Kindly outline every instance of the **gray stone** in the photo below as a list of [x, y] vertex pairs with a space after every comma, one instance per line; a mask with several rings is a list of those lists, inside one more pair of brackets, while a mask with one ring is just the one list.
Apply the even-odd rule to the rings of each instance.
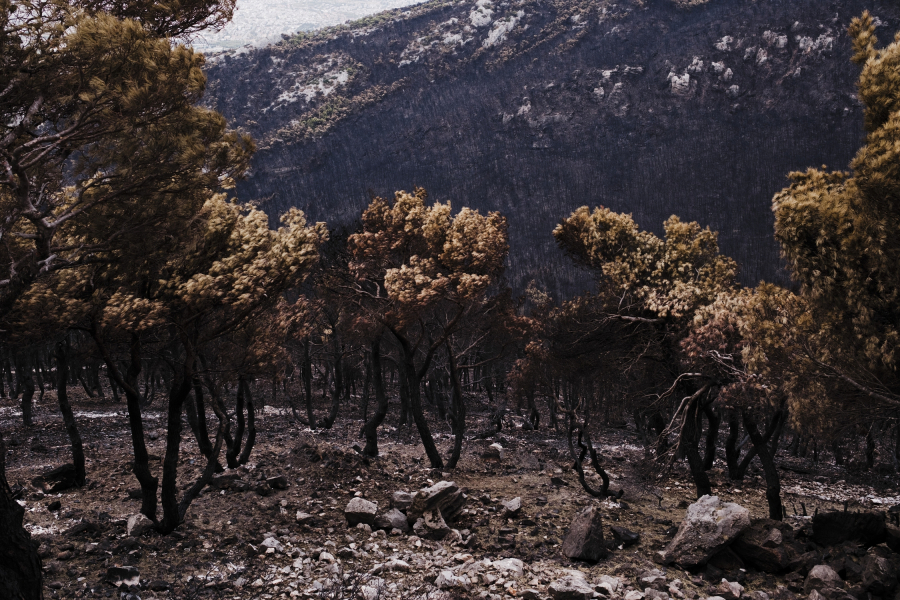
[[392, 494], [391, 505], [392, 507], [400, 511], [404, 511], [408, 509], [413, 501], [413, 495], [405, 491], [397, 491]]
[[605, 557], [608, 553], [603, 536], [601, 512], [594, 506], [588, 506], [575, 517], [562, 544], [562, 551], [565, 556], [571, 559], [596, 562]]
[[509, 518], [518, 516], [521, 511], [522, 507], [522, 500], [519, 496], [510, 500], [502, 503], [504, 508], [504, 516]]
[[266, 537], [261, 544], [262, 547], [267, 548], [274, 548], [276, 552], [280, 553], [284, 553], [284, 547], [276, 538], [272, 537]]
[[875, 595], [882, 596], [886, 596], [892, 592], [897, 586], [898, 580], [898, 572], [897, 565], [892, 561], [886, 557], [877, 555], [870, 551], [864, 558], [862, 562], [863, 571], [862, 576], [862, 585], [866, 592]]
[[741, 596], [744, 589], [738, 582], [730, 582], [723, 578], [722, 580], [716, 589], [717, 594], [726, 600], [738, 600]]
[[517, 578], [520, 578], [524, 576], [524, 562], [515, 558], [508, 558], [495, 561], [491, 564], [495, 569], [500, 572], [508, 573]]
[[409, 529], [409, 525], [405, 514], [393, 507], [392, 509], [376, 517], [374, 526], [379, 529], [383, 529], [387, 530], [398, 529], [406, 533]]
[[441, 512], [437, 509], [433, 509], [426, 512], [417, 520], [413, 526], [413, 530], [416, 535], [421, 538], [435, 540], [442, 540], [450, 533], [450, 529], [442, 517]]
[[570, 571], [567, 575], [551, 583], [548, 588], [549, 595], [555, 600], [586, 600], [595, 598], [598, 595], [586, 581], [582, 573], [574, 571]]
[[820, 564], [813, 567], [809, 572], [805, 581], [804, 588], [804, 593], [808, 594], [813, 590], [822, 590], [826, 588], [842, 586], [842, 580], [836, 571], [827, 565]]
[[438, 589], [457, 588], [468, 589], [471, 585], [469, 578], [465, 575], [458, 576], [449, 570], [442, 570], [437, 577], [434, 583]]
[[681, 524], [675, 537], [663, 551], [657, 553], [656, 560], [664, 564], [677, 564], [685, 569], [704, 565], [714, 555], [733, 542], [750, 524], [749, 511], [737, 504], [721, 502], [718, 497], [706, 495], [688, 507], [685, 518]]
[[348, 525], [352, 526], [360, 523], [364, 523], [371, 526], [375, 523], [377, 509], [377, 505], [360, 497], [354, 497], [348, 504], [344, 511], [345, 518], [347, 519]]
[[619, 526], [611, 526], [610, 529], [616, 542], [624, 547], [628, 547], [639, 542], [640, 538], [640, 534]]
[[442, 481], [430, 487], [423, 489], [416, 493], [410, 506], [407, 511], [407, 519], [409, 523], [414, 523], [428, 511], [438, 510], [445, 522], [453, 522], [459, 514], [465, 502], [462, 492], [454, 482]]
[[803, 553], [801, 546], [794, 541], [794, 533], [789, 524], [768, 519], [756, 519], [751, 522], [751, 526], [738, 536], [731, 548], [743, 561], [759, 570], [769, 573], [776, 573], [786, 570], [795, 559]]
[[129, 517], [127, 523], [127, 535], [130, 537], [139, 537], [154, 528], [154, 523], [147, 517], [141, 513], [139, 513]]
[[667, 579], [664, 573], [658, 569], [652, 569], [639, 574], [639, 581], [642, 586], [649, 587], [659, 590], [665, 589], [667, 584]]

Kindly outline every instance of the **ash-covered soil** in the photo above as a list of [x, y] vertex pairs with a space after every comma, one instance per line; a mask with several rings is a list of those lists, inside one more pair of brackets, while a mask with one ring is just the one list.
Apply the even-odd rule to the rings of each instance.
[[[398, 427], [395, 407], [380, 432], [381, 457], [366, 460], [351, 446], [362, 443], [360, 406], [345, 406], [333, 430], [312, 432], [293, 420], [289, 408], [266, 406], [257, 415], [257, 441], [248, 465], [222, 474], [191, 506], [186, 523], [170, 536], [149, 532], [138, 538], [126, 535], [127, 519], [140, 511], [138, 484], [131, 471], [131, 441], [123, 403], [86, 398], [70, 390], [87, 457], [88, 482], [84, 488], [46, 496], [30, 483], [37, 475], [70, 461], [68, 441], [51, 391], [35, 408], [35, 427], [23, 428], [17, 403], [0, 399], [0, 425], [10, 446], [6, 464], [10, 483], [24, 486], [26, 525], [41, 546], [47, 598], [171, 598], [550, 598], [549, 586], [572, 570], [581, 571], [591, 586], [612, 575], [615, 598], [643, 596], [654, 553], [667, 545], [696, 495], [687, 471], [677, 464], [663, 481], [653, 479], [659, 468], [649, 463], [634, 430], [607, 428], [594, 435], [615, 490], [624, 490], [620, 501], [592, 499], [578, 484], [563, 431], [521, 429], [522, 419], [510, 414], [501, 433], [480, 440], [474, 436], [487, 428], [489, 411], [472, 400], [463, 458], [456, 470], [443, 472], [430, 469], [414, 426]], [[788, 513], [807, 511], [807, 517], [791, 515], [787, 521], [799, 530], [816, 510], [885, 510], [900, 503], [900, 485], [888, 469], [863, 471], [856, 465], [836, 468], [825, 453], [817, 464], [781, 452], [783, 496]], [[414, 492], [442, 480], [454, 481], [467, 494], [464, 510], [451, 527], [462, 534], [439, 541], [348, 526], [343, 509], [357, 495], [387, 510], [394, 491]], [[609, 557], [594, 565], [569, 561], [559, 547], [575, 514], [591, 503], [601, 508], [607, 540], [613, 525], [641, 534], [637, 545], [613, 548]], [[754, 465], [742, 486], [729, 481], [720, 459], [711, 473], [717, 496], [748, 508], [753, 518], [768, 516], [761, 473]], [[722, 573], [711, 570], [690, 573], [669, 566], [663, 569], [665, 595], [689, 598], [715, 596]], [[748, 570], [724, 574], [741, 582], [746, 595], [758, 590], [785, 599], [797, 590], [797, 580]], [[152, 468], [158, 475], [166, 445], [161, 397], [144, 412]], [[185, 424], [179, 482], [185, 489], [199, 474], [203, 461], [189, 427]], [[105, 581], [114, 566], [136, 567], [139, 581], [130, 588]], [[445, 457], [453, 444], [448, 425], [430, 417], [438, 445]], [[523, 510], [509, 518], [502, 503], [520, 496]], [[493, 443], [503, 447], [501, 461], [482, 457]], [[287, 489], [273, 489], [267, 479], [284, 476]]]

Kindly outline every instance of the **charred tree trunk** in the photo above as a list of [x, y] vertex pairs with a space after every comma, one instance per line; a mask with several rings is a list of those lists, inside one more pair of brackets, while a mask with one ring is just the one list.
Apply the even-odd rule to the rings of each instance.
[[24, 508], [17, 503], [6, 478], [5, 463], [7, 449], [1, 433], [0, 435], [0, 597], [12, 600], [39, 600], [43, 597], [42, 564], [30, 535], [23, 526]]
[[706, 444], [703, 465], [703, 469], [707, 471], [713, 468], [716, 455], [716, 448], [721, 418], [711, 405], [713, 403], [709, 402], [704, 403], [703, 410], [705, 417], [706, 415], [708, 425], [706, 435]]
[[158, 528], [161, 533], [166, 534], [171, 532], [181, 524], [183, 515], [179, 509], [177, 478], [178, 463], [180, 455], [180, 449], [184, 403], [192, 388], [194, 357], [188, 352], [179, 370], [173, 380], [170, 390], [167, 411], [167, 425], [166, 448], [162, 471], [161, 500], [163, 516]]
[[[186, 405], [189, 423], [195, 435], [199, 449], [204, 456], [209, 459], [213, 452], [213, 446], [209, 439], [209, 435], [206, 416], [206, 406], [200, 379], [195, 376], [192, 383], [193, 387], [193, 398], [189, 397], [186, 401]], [[192, 421], [191, 412], [195, 413]]]
[[405, 381], [409, 402], [409, 410], [420, 435], [425, 451], [432, 468], [443, 468], [444, 464], [435, 444], [423, 410], [421, 399], [421, 375], [417, 372], [414, 360], [414, 350], [407, 340], [399, 338], [401, 349], [400, 374], [402, 387]]
[[228, 467], [233, 469], [239, 466], [238, 458], [239, 456], [244, 433], [245, 426], [244, 405], [245, 401], [243, 379], [241, 375], [238, 380], [235, 411], [236, 423], [233, 440], [229, 444], [226, 453], [226, 459]]
[[303, 345], [304, 352], [302, 366], [302, 374], [305, 396], [305, 400], [308, 422], [310, 429], [316, 429], [317, 425], [314, 414], [313, 406], [312, 385], [312, 369], [310, 351], [310, 341], [307, 337]]
[[377, 430], [384, 420], [388, 410], [388, 401], [384, 385], [380, 348], [380, 337], [372, 344], [370, 356], [372, 381], [376, 402], [376, 409], [371, 419], [367, 421], [364, 427], [364, 432], [366, 443], [363, 453], [366, 456], [377, 456], [379, 452], [377, 442]]
[[710, 479], [704, 469], [703, 461], [700, 456], [699, 449], [700, 428], [702, 411], [701, 406], [703, 396], [709, 389], [708, 384], [696, 392], [685, 409], [684, 423], [680, 439], [681, 448], [687, 460], [691, 474], [695, 484], [698, 498], [712, 494]]
[[238, 464], [243, 465], [247, 463], [251, 454], [253, 448], [255, 444], [256, 433], [255, 420], [255, 409], [251, 392], [249, 388], [249, 383], [245, 380], [242, 381], [245, 388], [247, 416], [247, 437], [240, 455], [238, 459]]
[[330, 409], [322, 423], [322, 427], [329, 430], [333, 425], [337, 416], [343, 391], [344, 382], [343, 369], [343, 353], [341, 353], [335, 344], [335, 353], [333, 385]]
[[453, 418], [453, 423], [454, 445], [449, 459], [447, 465], [447, 469], [453, 469], [457, 466], [461, 453], [465, 429], [466, 408], [461, 388], [461, 384], [455, 359], [450, 345], [448, 343], [447, 348], [452, 396], [451, 407]]
[[745, 426], [762, 464], [766, 482], [766, 496], [769, 509], [769, 518], [775, 520], [782, 520], [784, 511], [780, 496], [781, 491], [780, 478], [774, 458], [780, 436], [781, 427], [784, 415], [780, 409], [773, 418], [773, 422], [768, 429], [772, 433], [764, 437], [759, 431], [756, 423], [749, 411], [743, 411], [743, 421]]
[[22, 398], [21, 403], [23, 418], [23, 426], [28, 427], [33, 426], [33, 397], [36, 389], [33, 376], [31, 362], [25, 361], [21, 377], [22, 387]]
[[67, 394], [67, 383], [66, 368], [68, 356], [66, 342], [60, 342], [56, 347], [57, 377], [57, 391], [58, 401], [64, 424], [71, 446], [73, 463], [75, 470], [75, 484], [82, 487], [86, 480], [85, 458], [82, 441]]
[[398, 388], [400, 404], [400, 413], [399, 426], [405, 426], [409, 424], [410, 406], [408, 382], [405, 378], [399, 367], [398, 368]]
[[152, 475], [149, 466], [149, 456], [145, 442], [141, 411], [141, 397], [138, 383], [142, 365], [140, 337], [132, 335], [130, 350], [130, 361], [124, 377], [113, 361], [95, 328], [92, 327], [91, 334], [106, 363], [109, 372], [123, 390], [126, 398], [134, 456], [133, 470], [142, 490], [142, 502], [141, 513], [156, 523], [158, 479]]

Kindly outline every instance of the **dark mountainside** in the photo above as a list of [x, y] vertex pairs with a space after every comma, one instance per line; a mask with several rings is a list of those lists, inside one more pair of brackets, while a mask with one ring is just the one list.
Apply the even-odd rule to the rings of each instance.
[[397, 10], [312, 35], [300, 36], [271, 47], [210, 59], [208, 102], [236, 126], [252, 133], [260, 145], [251, 177], [238, 188], [242, 198], [259, 200], [272, 216], [293, 205], [331, 226], [352, 223], [369, 200], [369, 191], [382, 195], [422, 185], [434, 198], [486, 210], [501, 210], [510, 219], [510, 280], [519, 287], [534, 277], [555, 293], [569, 294], [587, 286], [588, 278], [557, 251], [549, 231], [579, 205], [600, 205], [632, 213], [640, 226], [660, 232], [662, 222], [673, 213], [719, 230], [722, 249], [739, 261], [745, 284], [764, 279], [785, 282], [772, 230], [771, 197], [787, 183], [787, 172], [823, 164], [845, 169], [863, 136], [847, 25], [866, 8], [879, 18], [883, 42], [900, 26], [900, 7], [881, 1], [757, 0], [577, 2], [573, 0], [504, 2], [431, 2], [405, 11]]

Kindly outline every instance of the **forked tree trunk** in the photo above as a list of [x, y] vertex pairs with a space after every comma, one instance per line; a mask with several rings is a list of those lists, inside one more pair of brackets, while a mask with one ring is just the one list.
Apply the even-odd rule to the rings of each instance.
[[15, 501], [6, 477], [5, 467], [6, 445], [0, 433], [0, 598], [15, 600], [40, 600], [42, 596], [42, 563], [30, 535], [23, 526], [24, 508]]
[[421, 378], [414, 364], [414, 351], [407, 340], [400, 338], [401, 350], [401, 385], [405, 382], [408, 396], [410, 413], [415, 423], [431, 466], [436, 469], [443, 468], [443, 461], [437, 449], [425, 417], [421, 400]]
[[380, 337], [371, 345], [371, 363], [372, 381], [376, 402], [376, 409], [371, 419], [367, 421], [364, 427], [364, 432], [366, 443], [363, 453], [366, 456], [375, 456], [379, 454], [377, 442], [377, 429], [385, 419], [388, 409], [388, 400], [384, 385], [380, 348]]
[[762, 464], [766, 483], [766, 495], [769, 511], [769, 518], [775, 520], [783, 520], [784, 510], [780, 496], [781, 492], [780, 479], [774, 458], [780, 436], [784, 418], [784, 413], [780, 409], [773, 418], [773, 422], [768, 429], [772, 432], [764, 437], [759, 431], [756, 423], [749, 411], [743, 411], [743, 421], [753, 443]]
[[108, 371], [125, 393], [134, 455], [133, 470], [142, 490], [142, 502], [141, 513], [156, 523], [158, 479], [152, 475], [149, 466], [149, 456], [146, 446], [141, 411], [141, 397], [138, 383], [141, 370], [141, 347], [140, 338], [136, 335], [132, 336], [130, 351], [130, 360], [124, 377], [112, 359], [96, 330], [92, 328], [91, 333], [106, 363]]
[[173, 381], [168, 400], [167, 416], [166, 452], [163, 460], [161, 494], [162, 518], [158, 528], [161, 533], [168, 534], [181, 524], [183, 516], [179, 509], [177, 480], [178, 460], [179, 462], [182, 425], [182, 415], [184, 411], [184, 403], [192, 388], [193, 373], [191, 367], [194, 361], [194, 356], [187, 356]]
[[247, 463], [255, 444], [256, 433], [255, 420], [255, 409], [252, 396], [249, 387], [249, 383], [245, 380], [243, 382], [245, 389], [247, 416], [247, 438], [244, 444], [240, 455], [238, 459], [238, 464], [243, 465]]
[[710, 479], [703, 467], [703, 462], [699, 452], [700, 427], [702, 415], [701, 408], [702, 398], [707, 391], [709, 386], [706, 386], [694, 394], [685, 410], [684, 423], [680, 439], [681, 448], [687, 460], [692, 477], [696, 487], [697, 498], [712, 494]]
[[57, 391], [58, 401], [64, 424], [71, 446], [73, 463], [75, 470], [75, 484], [82, 487], [86, 480], [85, 458], [82, 441], [67, 394], [67, 383], [66, 368], [68, 355], [65, 341], [56, 345], [57, 379]]

